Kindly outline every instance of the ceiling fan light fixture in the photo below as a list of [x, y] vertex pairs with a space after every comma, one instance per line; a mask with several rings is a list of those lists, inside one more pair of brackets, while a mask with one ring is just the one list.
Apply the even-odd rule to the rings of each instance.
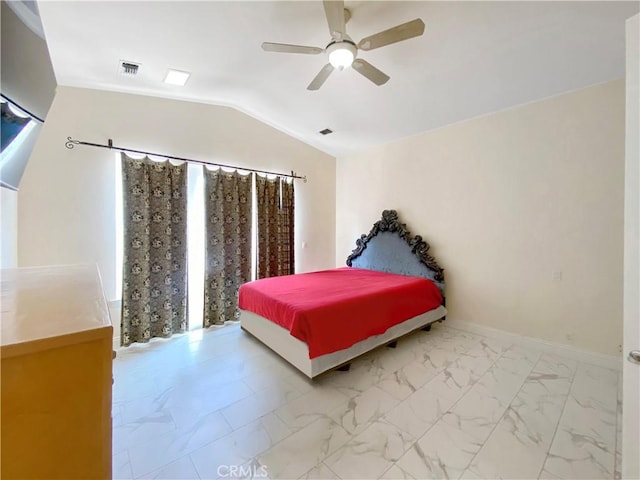
[[357, 49], [353, 43], [346, 41], [333, 43], [327, 47], [327, 52], [329, 57], [329, 61], [332, 66], [337, 69], [342, 70], [351, 66], [355, 58]]

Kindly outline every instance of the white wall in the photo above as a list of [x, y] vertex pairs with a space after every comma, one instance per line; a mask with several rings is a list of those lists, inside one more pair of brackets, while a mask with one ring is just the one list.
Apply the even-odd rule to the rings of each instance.
[[[640, 14], [626, 21], [626, 133], [624, 246], [624, 335], [623, 356], [626, 357], [631, 350], [640, 350], [640, 178]], [[626, 479], [640, 478], [640, 455], [638, 448], [640, 441], [640, 366], [624, 360], [623, 375], [623, 392], [622, 477]]]
[[120, 293], [115, 291], [115, 232], [114, 151], [78, 146], [71, 151], [64, 146], [66, 137], [104, 144], [111, 137], [116, 145], [203, 160], [283, 172], [295, 171], [308, 177], [308, 184], [296, 180], [296, 265], [299, 272], [332, 267], [335, 255], [335, 159], [252, 118], [231, 108], [94, 90], [59, 87], [45, 124], [20, 186], [19, 197], [19, 266], [98, 262], [109, 301], [120, 297]]
[[608, 354], [617, 354], [622, 335], [622, 254], [624, 158], [624, 81], [614, 81], [439, 129], [336, 160], [336, 263], [341, 266], [360, 234], [368, 231], [383, 209], [396, 209], [413, 233], [423, 235], [432, 246], [432, 253], [446, 270], [448, 317]]
[[13, 268], [17, 267], [17, 206], [18, 192], [7, 188], [0, 188], [0, 268]]

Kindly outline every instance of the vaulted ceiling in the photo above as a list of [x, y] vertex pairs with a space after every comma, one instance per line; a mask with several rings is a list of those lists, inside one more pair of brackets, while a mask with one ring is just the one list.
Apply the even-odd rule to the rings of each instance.
[[[638, 12], [638, 2], [456, 2], [346, 1], [352, 16], [346, 31], [355, 40], [419, 17], [426, 23], [425, 35], [359, 55], [391, 77], [387, 84], [378, 87], [351, 69], [334, 72], [320, 90], [311, 92], [305, 88], [327, 61], [326, 55], [301, 55], [263, 52], [262, 41], [324, 47], [331, 41], [321, 1], [202, 2], [55, 2], [39, 2], [40, 13], [57, 81], [61, 85], [108, 90], [233, 106], [331, 155], [339, 156], [509, 107], [624, 76], [624, 20]], [[168, 68], [190, 71], [192, 76], [183, 88], [162, 83]], [[118, 74], [119, 60], [141, 63], [138, 76], [132, 77]], [[335, 132], [324, 137], [317, 132], [328, 127]]]

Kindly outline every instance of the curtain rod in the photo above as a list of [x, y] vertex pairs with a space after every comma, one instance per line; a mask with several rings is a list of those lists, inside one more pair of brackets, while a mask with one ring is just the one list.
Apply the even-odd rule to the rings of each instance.
[[39, 117], [28, 110], [21, 106], [16, 102], [11, 99], [4, 94], [0, 94], [0, 96], [4, 99], [9, 103], [13, 105], [27, 114], [33, 119], [43, 124], [44, 124], [44, 120]]
[[108, 145], [76, 140], [68, 136], [65, 145], [68, 149], [73, 149], [75, 145], [80, 145], [117, 150], [119, 151], [150, 155], [202, 165], [209, 166], [228, 168], [266, 174], [270, 175], [274, 175], [296, 179], [302, 179], [306, 183], [308, 177], [296, 175], [294, 171], [289, 174], [285, 174], [281, 173], [249, 168], [223, 164], [191, 159], [169, 155], [150, 152], [126, 148], [114, 146], [112, 139], [108, 139]]

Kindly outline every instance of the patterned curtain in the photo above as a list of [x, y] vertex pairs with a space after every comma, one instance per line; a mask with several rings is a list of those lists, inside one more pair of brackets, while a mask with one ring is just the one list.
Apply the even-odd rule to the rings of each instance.
[[203, 327], [222, 324], [226, 321], [239, 319], [238, 300], [238, 291], [241, 284], [251, 280], [251, 220], [252, 198], [252, 175], [242, 175], [238, 172], [228, 173], [221, 170], [211, 171], [203, 167], [205, 182], [206, 248], [205, 290]]
[[256, 176], [257, 199], [258, 235], [258, 253], [257, 278], [263, 278], [291, 274], [295, 272], [294, 259], [294, 185], [279, 177], [272, 180], [265, 177]]
[[294, 244], [294, 184], [293, 180], [288, 182], [283, 178], [281, 181], [281, 208], [279, 213], [280, 223], [280, 261], [286, 267], [288, 263], [288, 269], [282, 274], [295, 274]]
[[134, 342], [146, 342], [153, 337], [166, 337], [178, 332], [184, 332], [188, 326], [187, 307], [187, 260], [186, 247], [187, 189], [187, 163], [175, 167], [167, 161], [161, 163], [153, 161], [146, 157], [140, 160], [130, 158], [122, 154], [123, 201], [124, 209], [124, 251], [121, 337], [121, 345], [126, 346]]

